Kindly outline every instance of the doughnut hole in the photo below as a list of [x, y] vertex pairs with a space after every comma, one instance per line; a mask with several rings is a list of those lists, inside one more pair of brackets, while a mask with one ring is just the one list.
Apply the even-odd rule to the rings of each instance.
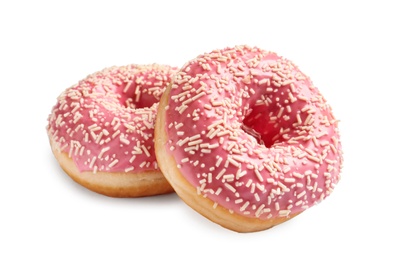
[[130, 86], [129, 88], [125, 87], [121, 89], [127, 89], [127, 91], [120, 91], [118, 99], [121, 105], [127, 108], [137, 109], [148, 108], [153, 106], [154, 104], [159, 102], [160, 97], [165, 89], [160, 89], [158, 88], [151, 90], [147, 88], [143, 88], [139, 85], [133, 84], [135, 86]]
[[[137, 66], [131, 71], [134, 73], [132, 78], [130, 75], [124, 75], [114, 74], [112, 80], [99, 75], [101, 79], [100, 85], [98, 82], [93, 82], [95, 89], [95, 93], [103, 93], [107, 98], [116, 99], [121, 106], [125, 108], [138, 109], [150, 108], [156, 103], [158, 103], [165, 89], [166, 85], [165, 83], [169, 80], [169, 74], [176, 70], [176, 68], [168, 67], [161, 67], [160, 65], [152, 64], [154, 65], [142, 66]], [[112, 68], [108, 68], [111, 73]], [[152, 71], [157, 69], [159, 72]]]
[[279, 125], [277, 121], [274, 122], [270, 120], [270, 117], [268, 111], [262, 111], [258, 109], [253, 109], [251, 113], [250, 113], [244, 118], [242, 122], [241, 129], [250, 136], [255, 138], [258, 144], [264, 145], [268, 148], [271, 148], [275, 142], [279, 142], [281, 138], [279, 134]]

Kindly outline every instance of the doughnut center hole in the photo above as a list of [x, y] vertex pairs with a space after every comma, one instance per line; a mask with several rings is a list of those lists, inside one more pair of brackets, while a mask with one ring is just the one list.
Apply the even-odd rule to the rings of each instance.
[[266, 122], [268, 122], [270, 118], [266, 118], [263, 113], [256, 113], [252, 112], [247, 116], [245, 118], [242, 122], [241, 129], [251, 137], [252, 137], [256, 140], [258, 144], [264, 145], [268, 148], [273, 147], [271, 146], [275, 143], [274, 136], [276, 135], [273, 130]]
[[159, 102], [159, 100], [152, 95], [151, 95], [144, 93], [143, 94], [139, 96], [133, 95], [129, 96], [125, 95], [121, 96], [119, 99], [121, 105], [127, 108], [136, 109], [140, 109], [149, 108], [153, 106], [154, 104]]

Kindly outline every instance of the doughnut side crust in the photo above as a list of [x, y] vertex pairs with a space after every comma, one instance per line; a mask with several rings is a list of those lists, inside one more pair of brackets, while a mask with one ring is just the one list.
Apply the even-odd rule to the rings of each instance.
[[233, 213], [220, 205], [216, 204], [208, 198], [201, 196], [197, 196], [197, 189], [187, 181], [182, 175], [173, 156], [165, 149], [168, 139], [165, 124], [166, 111], [169, 100], [171, 86], [168, 86], [161, 99], [159, 106], [155, 128], [155, 148], [157, 160], [160, 168], [166, 179], [171, 183], [173, 188], [180, 198], [188, 205], [196, 211], [211, 221], [231, 230], [242, 233], [259, 231], [268, 229], [274, 226], [282, 223], [302, 213], [291, 214], [286, 217], [280, 217], [263, 220], [263, 219], [247, 217]]
[[163, 176], [161, 172], [157, 170], [146, 171], [138, 173], [108, 172], [99, 171], [95, 173], [86, 171], [80, 172], [71, 158], [65, 152], [61, 152], [50, 139], [51, 148], [54, 155], [62, 169], [77, 183], [90, 190], [97, 193], [111, 197], [117, 197], [121, 198], [132, 197], [140, 197], [164, 194], [174, 192], [173, 189]]

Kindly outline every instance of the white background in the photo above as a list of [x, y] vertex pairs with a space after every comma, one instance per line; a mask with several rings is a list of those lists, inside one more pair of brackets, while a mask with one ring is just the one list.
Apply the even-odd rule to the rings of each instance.
[[[227, 259], [333, 259], [395, 259], [395, 175], [395, 108], [396, 66], [395, 15], [392, 1], [269, 1], [172, 1], [69, 1], [1, 1], [0, 10], [0, 259]], [[207, 220], [184, 204], [175, 194], [137, 199], [115, 199], [93, 193], [73, 182], [59, 167], [51, 152], [45, 129], [47, 117], [61, 92], [87, 75], [112, 65], [160, 63], [178, 66], [204, 52], [238, 44], [249, 44], [273, 51], [295, 62], [313, 81], [332, 106], [340, 125], [345, 161], [341, 180], [333, 194], [323, 202], [290, 221], [266, 231], [244, 234], [229, 231]]]

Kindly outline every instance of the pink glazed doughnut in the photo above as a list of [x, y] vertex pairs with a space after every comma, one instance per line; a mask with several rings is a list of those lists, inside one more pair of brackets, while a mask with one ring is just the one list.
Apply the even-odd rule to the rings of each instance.
[[159, 166], [167, 179], [177, 193], [188, 205], [207, 218], [224, 227], [239, 232], [251, 232], [267, 229], [290, 219], [329, 196], [340, 179], [340, 172], [343, 159], [337, 124], [330, 107], [308, 77], [304, 74], [290, 61], [272, 52], [246, 46], [238, 46], [203, 54], [185, 64], [175, 76], [173, 81], [167, 88], [161, 99], [155, 129], [155, 148]]
[[65, 90], [59, 97], [48, 119], [47, 131], [52, 150], [61, 167], [73, 180], [87, 188], [98, 193], [113, 197], [138, 197], [173, 192], [172, 188], [159, 170], [155, 156], [153, 140], [155, 121], [159, 99], [169, 82], [176, 69], [169, 66], [155, 64], [149, 65], [131, 65], [107, 68], [88, 76], [77, 84]]

